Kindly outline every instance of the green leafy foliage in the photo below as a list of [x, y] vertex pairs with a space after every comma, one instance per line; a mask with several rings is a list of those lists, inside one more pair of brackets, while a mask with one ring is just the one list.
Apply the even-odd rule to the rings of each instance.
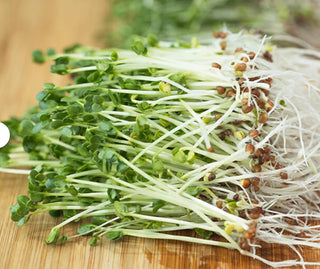
[[32, 57], [34, 62], [36, 63], [40, 63], [40, 64], [45, 62], [45, 58], [43, 52], [40, 50], [34, 50], [32, 53]]
[[68, 68], [66, 64], [57, 64], [53, 65], [49, 68], [51, 68], [51, 72], [54, 73], [62, 75], [68, 73]]
[[107, 232], [105, 236], [107, 239], [112, 240], [119, 240], [121, 239], [123, 235], [121, 231], [110, 231], [112, 232]]
[[124, 218], [124, 217], [128, 211], [128, 207], [124, 204], [118, 201], [115, 201], [114, 204], [115, 214], [120, 218]]
[[146, 55], [147, 53], [147, 49], [143, 44], [141, 41], [135, 41], [133, 46], [131, 46], [131, 48], [136, 54], [141, 55]]
[[4, 152], [0, 152], [0, 167], [5, 167], [9, 162], [10, 158], [8, 154]]
[[89, 244], [92, 246], [97, 246], [97, 243], [99, 239], [99, 237], [93, 237], [89, 240]]
[[80, 234], [90, 235], [90, 231], [94, 229], [97, 226], [92, 224], [88, 223], [90, 224], [84, 224], [79, 227], [77, 231]]
[[166, 202], [162, 200], [155, 200], [152, 204], [152, 212], [155, 213], [161, 208], [166, 205]]
[[197, 228], [193, 230], [197, 233], [196, 234], [203, 238], [208, 239], [210, 239], [213, 233], [213, 232], [198, 228]]
[[58, 238], [59, 238], [60, 234], [58, 229], [52, 229], [50, 233], [47, 238], [46, 237], [45, 243], [49, 244], [57, 242]]

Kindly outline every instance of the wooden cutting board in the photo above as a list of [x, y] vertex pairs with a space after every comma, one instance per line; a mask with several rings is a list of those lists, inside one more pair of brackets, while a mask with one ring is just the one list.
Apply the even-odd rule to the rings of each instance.
[[[147, 240], [135, 238], [125, 238], [120, 242], [110, 242], [105, 239], [100, 242], [97, 247], [88, 246], [88, 237], [83, 237], [72, 240], [64, 244], [47, 245], [43, 242], [50, 230], [59, 221], [44, 214], [35, 216], [23, 227], [18, 228], [10, 219], [9, 208], [14, 203], [17, 195], [27, 193], [27, 183], [26, 176], [4, 174], [0, 172], [0, 268], [12, 269], [19, 268], [29, 269], [46, 268], [116, 268], [127, 269], [137, 268], [174, 269], [185, 268], [254, 269], [269, 268], [265, 265], [248, 257], [241, 256], [238, 252], [220, 248], [170, 241]], [[33, 49], [45, 49], [49, 47], [53, 47], [58, 50], [73, 43], [78, 42], [88, 45], [99, 45], [98, 41], [93, 38], [101, 28], [104, 19], [108, 12], [108, 2], [104, 0], [57, 0], [53, 1], [37, 0], [0, 0], [0, 121], [7, 119], [11, 115], [20, 116], [31, 104], [36, 104], [35, 96], [40, 90], [43, 82], [52, 82], [58, 85], [66, 84], [66, 79], [49, 73], [49, 63], [41, 66], [33, 64], [30, 56]], [[260, 253], [266, 258], [273, 260], [296, 259], [296, 255], [287, 249], [280, 246], [271, 245], [264, 248]], [[320, 251], [304, 249], [304, 257], [310, 261], [320, 261]], [[75, 234], [77, 227], [76, 223], [65, 228], [62, 232], [68, 235]]]

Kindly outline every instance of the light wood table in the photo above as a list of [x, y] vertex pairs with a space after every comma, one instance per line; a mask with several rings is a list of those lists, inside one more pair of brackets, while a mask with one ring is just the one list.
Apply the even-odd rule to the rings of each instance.
[[[9, 207], [14, 203], [17, 195], [27, 193], [27, 183], [26, 176], [17, 176], [0, 173], [0, 268], [9, 269], [21, 268], [25, 269], [52, 268], [114, 268], [128, 269], [137, 268], [169, 268], [173, 269], [186, 268], [254, 269], [269, 268], [259, 262], [246, 257], [241, 256], [238, 252], [219, 248], [169, 241], [146, 240], [134, 238], [125, 238], [120, 242], [110, 242], [106, 239], [102, 240], [97, 247], [88, 246], [88, 237], [81, 237], [63, 244], [47, 245], [43, 242], [50, 230], [58, 221], [45, 214], [35, 216], [25, 226], [18, 228], [15, 223], [10, 220]], [[41, 89], [43, 82], [52, 82], [59, 86], [65, 84], [67, 80], [49, 72], [49, 64], [39, 65], [32, 64], [31, 55], [32, 50], [53, 47], [59, 51], [64, 47], [77, 42], [88, 45], [102, 45], [94, 38], [102, 28], [104, 19], [109, 9], [107, 0], [46, 0], [0, 0], [0, 122], [12, 115], [20, 117], [30, 105], [36, 104], [35, 96]], [[268, 246], [263, 251], [264, 257], [277, 260], [284, 259], [296, 259], [295, 255], [287, 249], [279, 246]], [[313, 261], [320, 260], [320, 251], [304, 250], [304, 256]], [[67, 234], [74, 234], [78, 225], [70, 225], [62, 231]]]

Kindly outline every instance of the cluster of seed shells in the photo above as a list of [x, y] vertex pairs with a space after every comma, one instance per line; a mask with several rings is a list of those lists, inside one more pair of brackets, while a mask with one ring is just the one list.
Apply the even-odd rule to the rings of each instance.
[[[241, 100], [243, 114], [251, 113], [255, 109], [258, 111], [257, 122], [261, 125], [267, 124], [268, 118], [274, 107], [274, 103], [270, 100], [269, 96], [270, 90], [258, 87], [249, 89], [246, 85], [246, 79], [241, 76], [248, 68], [259, 68], [254, 64], [250, 65], [250, 61], [256, 58], [256, 53], [252, 51], [247, 52], [241, 47], [235, 49], [234, 53], [245, 53], [248, 57], [242, 57], [240, 62], [234, 65], [234, 70], [239, 76], [237, 79], [240, 89], [241, 94], [245, 93], [250, 94], [250, 99], [244, 96]], [[278, 162], [275, 155], [272, 151], [271, 147], [266, 146], [261, 148], [255, 148], [255, 142], [260, 142], [260, 132], [257, 130], [258, 124], [256, 124], [253, 129], [249, 131], [247, 135], [251, 138], [251, 141], [245, 145], [245, 152], [250, 153], [249, 157], [252, 161], [252, 173], [260, 173], [264, 164], [272, 165], [276, 169], [286, 168]], [[250, 247], [248, 240], [252, 243], [255, 239], [257, 225], [256, 220], [258, 220], [261, 214], [265, 213], [264, 209], [260, 206], [258, 200], [253, 200], [254, 207], [247, 210], [238, 210], [239, 217], [252, 220], [251, 224], [240, 239], [239, 245], [244, 250], [250, 251]], [[259, 184], [261, 180], [256, 175], [255, 177], [242, 179], [239, 183], [246, 189], [257, 192], [260, 190]], [[231, 89], [221, 86], [217, 86], [216, 90], [219, 95], [229, 98], [236, 95], [236, 90], [232, 88]], [[222, 50], [226, 50], [228, 43], [224, 40], [227, 36], [227, 33], [221, 31], [212, 33], [215, 38], [222, 39], [220, 46]], [[244, 134], [238, 134], [234, 133], [229, 129], [221, 131], [219, 137], [223, 140], [229, 135], [239, 136], [239, 140], [243, 139]], [[271, 89], [272, 83], [272, 78], [270, 77], [263, 79], [260, 77], [250, 77], [248, 81], [258, 81], [267, 84]], [[230, 213], [228, 208], [223, 206], [224, 202], [220, 199], [216, 201], [216, 206]], [[268, 51], [263, 52], [263, 58], [268, 61], [272, 62], [272, 54]], [[284, 180], [288, 179], [288, 174], [283, 171], [279, 173], [279, 177]], [[214, 61], [211, 65], [212, 68], [222, 69], [222, 66]], [[239, 194], [235, 194], [233, 200], [237, 202], [240, 198]], [[216, 120], [220, 119], [222, 115], [216, 114]], [[236, 121], [233, 125], [239, 125], [242, 121]], [[214, 173], [210, 177], [210, 181], [215, 179]], [[245, 200], [248, 199], [246, 195], [242, 194]]]

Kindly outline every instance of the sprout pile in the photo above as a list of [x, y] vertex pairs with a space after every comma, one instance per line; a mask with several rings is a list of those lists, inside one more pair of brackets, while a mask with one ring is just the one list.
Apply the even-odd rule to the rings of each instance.
[[[1, 172], [28, 174], [28, 195], [17, 196], [17, 204], [11, 207], [12, 219], [21, 227], [33, 216], [47, 211], [52, 217], [59, 217], [63, 221], [52, 229], [45, 243], [70, 240], [80, 235], [91, 235], [90, 245], [96, 245], [103, 236], [113, 241], [128, 235], [145, 238], [177, 240], [223, 247], [233, 249], [262, 261], [271, 266], [307, 265], [296, 247], [303, 246], [319, 247], [320, 234], [316, 220], [320, 219], [319, 201], [320, 179], [319, 175], [320, 163], [320, 88], [320, 53], [308, 49], [274, 48], [267, 37], [243, 32], [233, 34], [227, 31], [213, 33], [213, 38], [199, 42], [195, 37], [188, 43], [162, 42], [154, 36], [136, 40], [131, 50], [113, 49], [98, 49], [76, 46], [69, 48], [61, 55], [50, 49], [46, 53], [34, 50], [33, 59], [39, 63], [52, 59], [51, 72], [63, 75], [70, 75], [73, 82], [65, 87], [46, 82], [36, 98], [40, 104], [33, 108], [20, 120], [14, 118], [6, 122], [14, 138], [11, 144], [2, 149], [0, 155]], [[283, 244], [295, 250], [300, 260], [269, 261], [257, 255], [256, 250], [261, 242]], [[77, 235], [61, 235], [61, 227], [81, 220]]]

